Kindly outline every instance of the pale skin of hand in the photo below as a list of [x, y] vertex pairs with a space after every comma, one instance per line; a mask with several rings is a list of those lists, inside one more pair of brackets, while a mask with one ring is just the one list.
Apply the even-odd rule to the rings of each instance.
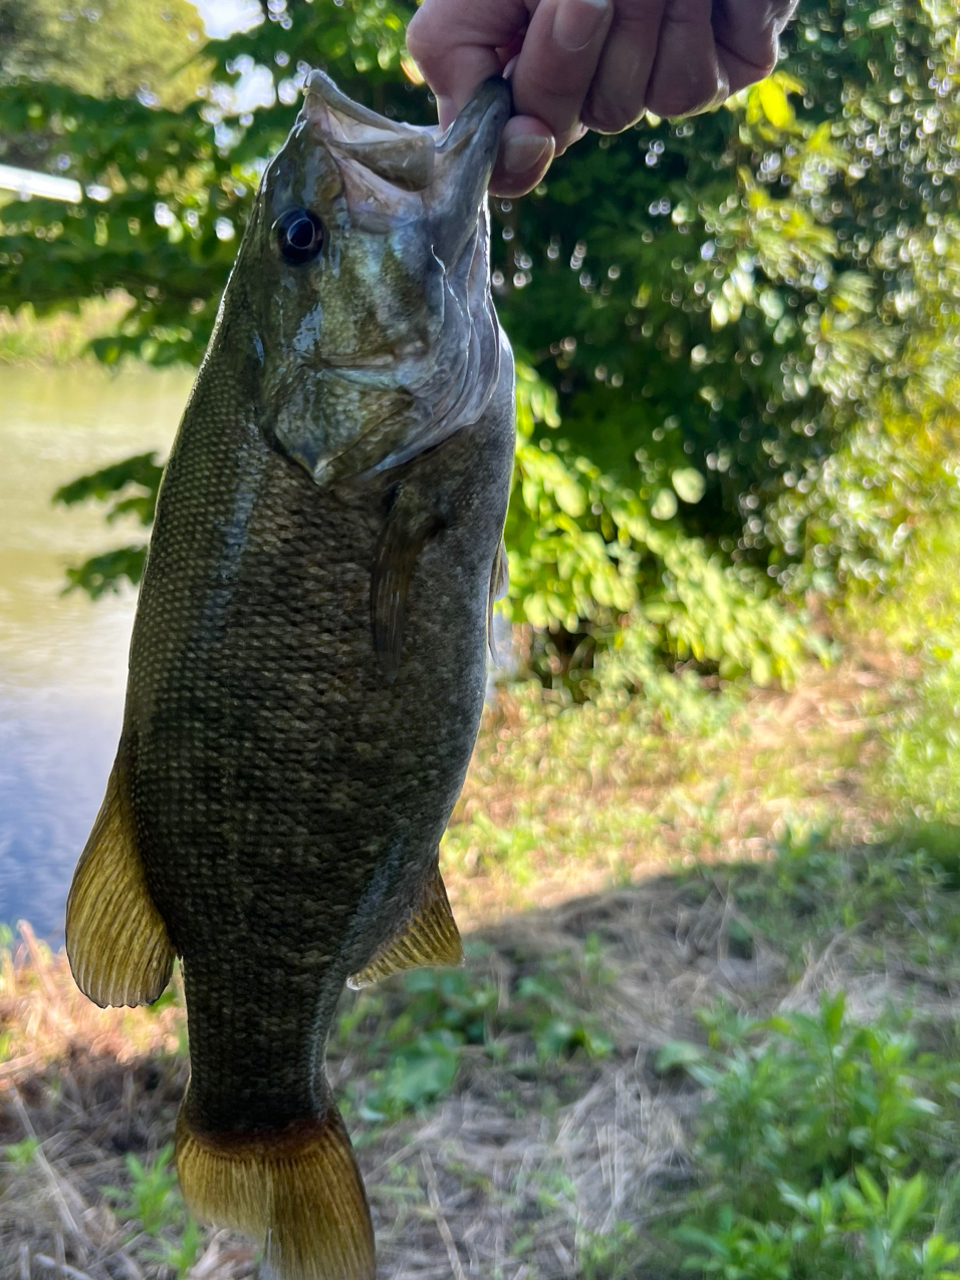
[[515, 113], [505, 127], [499, 159], [490, 184], [493, 194], [513, 197], [531, 191], [543, 178], [553, 159], [590, 130], [613, 134], [632, 126], [646, 111], [666, 117], [690, 115], [716, 106], [732, 93], [765, 77], [776, 64], [779, 36], [799, 0], [425, 0], [408, 28], [408, 49], [437, 98], [441, 126], [447, 126], [484, 80], [509, 68]]

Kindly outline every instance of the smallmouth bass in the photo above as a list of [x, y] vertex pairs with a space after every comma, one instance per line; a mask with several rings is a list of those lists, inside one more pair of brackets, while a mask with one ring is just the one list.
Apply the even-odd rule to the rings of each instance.
[[393, 122], [348, 100], [323, 73], [314, 72], [292, 133], [267, 168], [163, 480], [132, 640], [124, 725], [106, 797], [76, 871], [67, 906], [67, 951], [78, 986], [100, 1006], [151, 1003], [164, 991], [176, 956], [182, 957], [192, 1074], [177, 1126], [177, 1163], [186, 1201], [199, 1217], [244, 1230], [264, 1246], [269, 1267], [284, 1280], [373, 1280], [373, 1234], [362, 1180], [323, 1069], [326, 1042], [340, 991], [419, 964], [459, 964], [463, 951], [438, 868], [438, 843], [461, 788], [483, 708], [489, 611], [506, 586], [502, 539], [515, 443], [513, 363], [490, 299], [486, 188], [510, 105], [507, 85], [490, 80], [446, 132]]

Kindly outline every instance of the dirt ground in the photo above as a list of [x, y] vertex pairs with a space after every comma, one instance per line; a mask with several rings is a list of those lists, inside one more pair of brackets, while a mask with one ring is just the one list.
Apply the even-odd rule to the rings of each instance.
[[[497, 1063], [467, 1047], [454, 1091], [427, 1112], [363, 1134], [358, 1152], [375, 1219], [382, 1280], [478, 1277], [551, 1280], [583, 1275], [583, 1243], [616, 1236], [626, 1225], [641, 1234], [652, 1229], [672, 1190], [685, 1186], [691, 1175], [688, 1132], [702, 1095], [684, 1076], [659, 1076], [653, 1067], [656, 1051], [670, 1040], [703, 1038], [696, 1011], [719, 1000], [745, 1012], [815, 1006], [821, 991], [843, 986], [868, 1017], [871, 1003], [888, 1001], [899, 980], [897, 973], [867, 971], [850, 939], [838, 938], [798, 976], [775, 950], [759, 945], [748, 960], [732, 953], [730, 928], [738, 909], [722, 892], [661, 876], [637, 887], [586, 897], [479, 932], [483, 957], [472, 962], [478, 981], [495, 977], [507, 999], [523, 972], [548, 972], [556, 956], [600, 958], [605, 977], [590, 988], [593, 1005], [616, 1046], [601, 1062], [575, 1054], [564, 1069], [544, 1075], [523, 1043]], [[16, 956], [16, 986], [0, 1005], [0, 1031], [26, 1027], [45, 1065], [21, 1055], [0, 1065], [0, 1144], [39, 1138], [39, 1154], [22, 1168], [0, 1167], [0, 1278], [34, 1280], [59, 1275], [78, 1280], [130, 1280], [174, 1274], [150, 1259], [150, 1246], [117, 1220], [103, 1189], [128, 1182], [127, 1153], [147, 1163], [172, 1136], [174, 1117], [186, 1078], [177, 1009], [151, 1014], [93, 1010], [74, 990], [62, 957], [46, 962], [29, 935]], [[247, 1243], [224, 1232], [209, 1231], [190, 1275], [199, 1280], [225, 1280], [255, 1274], [255, 1259]], [[359, 1052], [331, 1065], [335, 1089], [364, 1065]], [[947, 992], [930, 993], [943, 1012], [953, 1003]], [[648, 1277], [657, 1276], [653, 1237]]]
[[[657, 1226], [697, 1177], [691, 1139], [704, 1094], [682, 1071], [657, 1072], [657, 1052], [672, 1040], [704, 1041], [698, 1012], [719, 1005], [750, 1015], [816, 1007], [823, 991], [845, 990], [849, 1014], [861, 1020], [894, 1002], [935, 1020], [958, 1017], [956, 982], [905, 958], [907, 951], [857, 927], [832, 927], [800, 958], [783, 940], [749, 926], [707, 849], [695, 875], [666, 875], [632, 866], [633, 884], [563, 901], [561, 873], [539, 885], [549, 905], [505, 917], [468, 935], [468, 983], [495, 989], [501, 1011], [517, 1000], [527, 978], [554, 975], [577, 1013], [601, 1027], [609, 1043], [604, 1054], [578, 1049], [546, 1061], [531, 1033], [502, 1034], [495, 1045], [464, 1044], [454, 1085], [432, 1105], [389, 1122], [346, 1110], [376, 1222], [380, 1280], [552, 1280], [665, 1279], [658, 1261]], [[98, 1011], [77, 992], [63, 956], [50, 956], [26, 928], [0, 974], [0, 1280], [175, 1280], [170, 1251], [158, 1261], [157, 1238], [178, 1242], [186, 1224], [169, 1169], [154, 1185], [155, 1231], [143, 1234], [119, 1209], [136, 1179], [131, 1157], [149, 1170], [172, 1138], [176, 1111], [186, 1082], [183, 1016], [175, 1000], [156, 1011]], [[832, 674], [816, 673], [798, 693], [760, 696], [748, 745], [727, 766], [738, 773], [737, 791], [716, 822], [714, 859], [769, 860], [784, 804], [762, 778], [790, 778], [794, 811], [831, 793], [845, 846], [871, 837], [871, 805], [860, 784], [887, 710], [878, 695], [893, 673], [863, 663]], [[179, 1271], [195, 1280], [236, 1280], [256, 1274], [255, 1254], [245, 1240], [206, 1228], [194, 1260]], [[335, 1044], [329, 1071], [337, 1097], [361, 1097], [383, 1055], [382, 1035], [376, 1052], [363, 1027], [347, 1044]], [[491, 878], [451, 885], [464, 924], [505, 915]], [[667, 785], [643, 803], [662, 812], [660, 866], [689, 862]], [[408, 998], [401, 982], [384, 983], [377, 1024], [401, 1018]], [[602, 882], [603, 857], [577, 882], [565, 880], [568, 895]], [[687, 798], [716, 787], [716, 778], [683, 779]], [[630, 1270], [616, 1267], [619, 1240], [629, 1241]], [[479, 800], [479, 784], [469, 782], [461, 812]], [[693, 808], [688, 827], [702, 829], [702, 810]], [[603, 803], [620, 804], [620, 790]]]

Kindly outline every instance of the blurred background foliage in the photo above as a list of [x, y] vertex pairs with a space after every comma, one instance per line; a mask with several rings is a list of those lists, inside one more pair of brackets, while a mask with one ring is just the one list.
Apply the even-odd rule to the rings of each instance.
[[[676, 123], [650, 118], [615, 139], [591, 135], [558, 162], [543, 185], [523, 201], [494, 201], [494, 284], [500, 315], [520, 355], [518, 460], [508, 530], [512, 620], [525, 625], [530, 663], [542, 679], [589, 697], [602, 671], [627, 686], [649, 688], [667, 666], [789, 684], [810, 651], [825, 652], [803, 610], [811, 592], [828, 603], [894, 584], [917, 531], [957, 505], [960, 104], [957, 0], [805, 2], [786, 37], [780, 69], [712, 114]], [[404, 33], [413, 7], [390, 0], [269, 0], [248, 31], [208, 42], [185, 0], [99, 0], [94, 8], [51, 0], [0, 0], [0, 160], [76, 179], [86, 194], [78, 204], [9, 199], [0, 209], [0, 300], [12, 311], [30, 304], [40, 316], [122, 291], [130, 303], [114, 331], [93, 341], [95, 355], [110, 366], [130, 357], [155, 365], [200, 361], [263, 164], [289, 131], [306, 68], [322, 65], [352, 97], [411, 122], [432, 123], [432, 103], [405, 54]], [[59, 491], [62, 501], [104, 498], [150, 522], [159, 474], [156, 460], [137, 457]], [[74, 571], [73, 582], [96, 594], [142, 572], [144, 548], [116, 549]]]

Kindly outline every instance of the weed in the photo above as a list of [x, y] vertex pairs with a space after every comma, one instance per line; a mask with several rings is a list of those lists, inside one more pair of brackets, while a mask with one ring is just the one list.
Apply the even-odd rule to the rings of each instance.
[[825, 1183], [803, 1195], [786, 1182], [778, 1183], [781, 1219], [764, 1222], [736, 1212], [730, 1203], [722, 1205], [710, 1230], [688, 1225], [676, 1230], [675, 1239], [689, 1249], [683, 1261], [684, 1270], [723, 1276], [727, 1280], [954, 1280], [960, 1247], [937, 1232], [929, 1232], [929, 1189], [921, 1173], [906, 1181], [892, 1176], [886, 1190], [861, 1167], [852, 1176]]
[[624, 1280], [635, 1272], [635, 1266], [640, 1244], [636, 1227], [629, 1223], [617, 1223], [610, 1231], [594, 1232], [581, 1229], [576, 1238], [578, 1269], [577, 1274], [580, 1280]]
[[[952, 1073], [920, 1054], [902, 1019], [888, 1013], [868, 1027], [849, 1020], [843, 994], [823, 995], [818, 1014], [790, 1013], [755, 1022], [717, 1013], [705, 1017], [709, 1047], [667, 1045], [658, 1066], [682, 1066], [710, 1091], [702, 1116], [699, 1139], [702, 1168], [711, 1191], [693, 1204], [673, 1238], [684, 1250], [684, 1269], [736, 1280], [932, 1280], [956, 1275], [960, 1246], [931, 1228], [956, 1195], [951, 1121], [942, 1116], [940, 1102], [951, 1096]], [[934, 1188], [919, 1164], [940, 1175]]]
[[184, 1277], [197, 1258], [201, 1241], [200, 1228], [188, 1215], [178, 1187], [176, 1171], [172, 1166], [173, 1146], [168, 1144], [158, 1151], [151, 1166], [146, 1165], [132, 1153], [128, 1153], [125, 1161], [130, 1185], [104, 1187], [104, 1195], [113, 1202], [115, 1214], [119, 1221], [133, 1224], [136, 1229], [131, 1240], [142, 1233], [153, 1238], [147, 1252], [153, 1261], [174, 1269], [178, 1278]]
[[932, 641], [926, 649], [924, 670], [909, 703], [901, 707], [888, 734], [888, 751], [874, 784], [898, 801], [902, 811], [921, 820], [956, 821], [960, 818], [960, 736], [957, 725], [957, 707], [960, 703], [960, 636], [945, 651]]
[[921, 674], [913, 683], [901, 682], [897, 708], [885, 733], [887, 750], [872, 772], [871, 785], [875, 792], [896, 802], [901, 815], [909, 820], [951, 822], [960, 821], [960, 736], [956, 725], [960, 694], [960, 587], [952, 574], [943, 572], [943, 566], [955, 562], [960, 535], [960, 515], [955, 511], [937, 520], [928, 521], [918, 530], [896, 589], [885, 599], [876, 602], [870, 621], [875, 626], [879, 623], [899, 648], [919, 655]]
[[801, 820], [791, 820], [774, 847], [775, 857], [767, 863], [700, 868], [693, 871], [693, 879], [720, 883], [755, 931], [799, 960], [805, 947], [817, 939], [841, 931], [854, 931], [866, 942], [875, 937], [887, 948], [894, 938], [903, 941], [916, 963], [927, 964], [937, 956], [942, 962], [960, 942], [960, 922], [952, 892], [955, 884], [960, 885], [960, 843], [952, 843], [952, 829], [915, 823], [911, 828], [900, 828], [871, 844], [850, 847], [838, 834]]
[[[597, 1015], [580, 1006], [574, 995], [580, 988], [573, 956], [552, 957], [551, 971], [517, 975], [504, 1000], [499, 985], [481, 972], [455, 969], [417, 970], [397, 978], [393, 987], [349, 999], [331, 1041], [331, 1057], [347, 1057], [354, 1043], [363, 1042], [364, 1063], [370, 1070], [362, 1093], [351, 1079], [347, 1085], [347, 1108], [372, 1123], [392, 1119], [435, 1102], [454, 1089], [464, 1052], [473, 1049], [493, 1063], [507, 1063], [515, 1073], [526, 1074], [526, 1068], [563, 1062], [579, 1052], [594, 1060], [608, 1056], [615, 1048]], [[610, 979], [596, 946], [585, 955], [583, 968], [606, 981]]]
[[40, 1142], [36, 1137], [30, 1136], [20, 1142], [6, 1145], [3, 1149], [4, 1158], [8, 1160], [20, 1171], [27, 1169], [32, 1164], [40, 1146]]
[[712, 1039], [723, 1048], [719, 1065], [693, 1065], [693, 1075], [713, 1090], [716, 1102], [708, 1114], [705, 1149], [742, 1179], [742, 1195], [756, 1195], [758, 1208], [768, 1194], [771, 1178], [818, 1179], [825, 1173], [836, 1178], [852, 1171], [855, 1163], [876, 1170], [901, 1171], [929, 1140], [929, 1119], [939, 1108], [919, 1092], [909, 1068], [916, 1067], [916, 1043], [910, 1034], [882, 1022], [870, 1028], [846, 1020], [844, 995], [824, 996], [817, 1016], [800, 1013], [781, 1014], [747, 1029], [750, 1034], [766, 1034], [771, 1039], [752, 1045], [740, 1029], [728, 1030], [721, 1024], [714, 1025]]

